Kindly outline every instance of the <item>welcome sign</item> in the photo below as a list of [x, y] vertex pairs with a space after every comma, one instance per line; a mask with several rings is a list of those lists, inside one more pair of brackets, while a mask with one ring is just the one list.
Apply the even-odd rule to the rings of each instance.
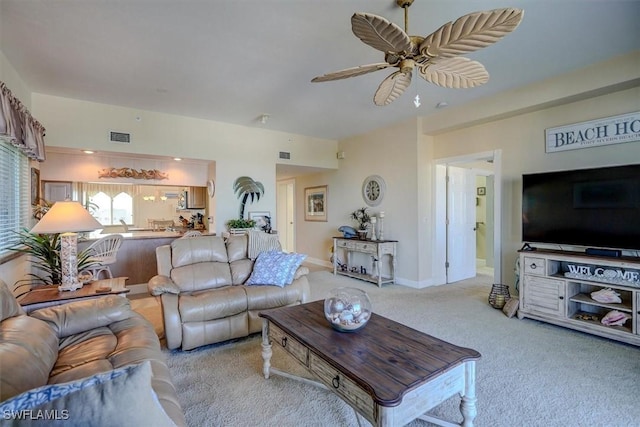
[[640, 112], [635, 112], [622, 115], [593, 120], [559, 127], [551, 128], [545, 130], [546, 142], [546, 153], [623, 143], [636, 141], [640, 140]]

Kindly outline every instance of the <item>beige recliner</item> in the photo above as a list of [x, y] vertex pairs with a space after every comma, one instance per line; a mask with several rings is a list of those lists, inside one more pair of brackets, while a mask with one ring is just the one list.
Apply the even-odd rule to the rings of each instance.
[[[18, 405], [22, 414], [50, 414], [57, 408], [68, 412], [69, 418], [56, 418], [58, 424], [67, 422], [71, 425], [161, 425], [187, 426], [157, 335], [151, 324], [140, 315], [132, 310], [128, 300], [124, 297], [112, 295], [39, 309], [26, 314], [14, 297], [6, 284], [0, 279], [0, 414]], [[149, 378], [142, 382], [123, 375], [124, 382], [119, 385], [112, 379], [94, 379], [115, 370], [127, 369], [135, 366], [148, 370]], [[26, 417], [25, 425], [47, 425], [48, 418], [32, 418]], [[19, 418], [3, 418], [10, 425], [22, 425]]]
[[158, 273], [148, 283], [149, 293], [161, 298], [167, 348], [189, 350], [200, 346], [246, 336], [261, 331], [262, 322], [257, 314], [262, 310], [305, 303], [311, 294], [307, 278], [308, 271], [307, 267], [298, 267], [293, 282], [282, 287], [271, 285], [245, 285], [253, 270], [254, 261], [247, 257], [248, 235], [229, 236], [226, 242], [221, 236], [206, 236], [175, 240], [169, 245], [160, 246], [156, 250]]

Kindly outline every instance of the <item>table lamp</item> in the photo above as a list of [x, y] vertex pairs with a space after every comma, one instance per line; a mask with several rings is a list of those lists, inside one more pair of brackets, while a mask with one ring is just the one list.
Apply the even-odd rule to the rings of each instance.
[[62, 291], [67, 290], [72, 291], [83, 287], [78, 278], [77, 239], [77, 232], [93, 231], [104, 227], [78, 202], [66, 200], [57, 202], [50, 209], [31, 230], [31, 233], [38, 234], [53, 234], [60, 233], [61, 243], [61, 248], [60, 255], [62, 271], [62, 282], [58, 289]]

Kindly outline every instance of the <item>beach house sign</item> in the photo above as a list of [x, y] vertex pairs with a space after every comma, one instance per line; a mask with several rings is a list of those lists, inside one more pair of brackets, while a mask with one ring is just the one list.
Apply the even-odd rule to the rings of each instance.
[[574, 124], [551, 128], [545, 130], [546, 144], [546, 151], [547, 153], [615, 144], [638, 141], [640, 140], [640, 112], [635, 112], [616, 116], [598, 119]]

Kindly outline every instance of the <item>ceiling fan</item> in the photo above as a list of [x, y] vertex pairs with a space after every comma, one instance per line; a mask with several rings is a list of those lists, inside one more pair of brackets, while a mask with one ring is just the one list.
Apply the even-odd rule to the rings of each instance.
[[[408, 36], [408, 9], [415, 0], [396, 0], [396, 4], [404, 9], [405, 21], [405, 30], [384, 18], [376, 15], [358, 12], [353, 15], [351, 19], [353, 33], [366, 44], [385, 53], [385, 62], [354, 67], [316, 77], [311, 82], [324, 82], [358, 76], [390, 67], [399, 68], [381, 82], [374, 96], [374, 103], [379, 106], [388, 105], [401, 96], [410, 84], [414, 67], [417, 71], [418, 75], [427, 81], [446, 88], [469, 88], [481, 85], [488, 81], [489, 75], [482, 64], [459, 55], [475, 51], [497, 42], [504, 36], [516, 29], [522, 19], [524, 11], [516, 8], [505, 8], [468, 14], [444, 25], [427, 37]], [[415, 106], [419, 106], [418, 98]]]

